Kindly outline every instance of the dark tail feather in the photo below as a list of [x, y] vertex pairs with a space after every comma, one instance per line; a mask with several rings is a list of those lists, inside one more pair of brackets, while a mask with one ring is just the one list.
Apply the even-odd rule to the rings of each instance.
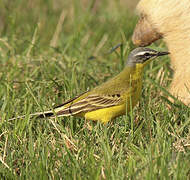
[[50, 117], [54, 116], [54, 113], [53, 112], [49, 112], [45, 113], [45, 112], [36, 116], [38, 117], [36, 118], [43, 118]]
[[[57, 116], [58, 117], [64, 116], [68, 116], [72, 114], [68, 111], [68, 109], [67, 107], [65, 111], [64, 108], [64, 106], [63, 106], [60, 105], [57, 109], [56, 107], [53, 111], [49, 110], [51, 111], [39, 112], [31, 114], [29, 114], [30, 118], [33, 117], [39, 118], [43, 118], [52, 117], [53, 118]], [[26, 115], [22, 115], [24, 116], [18, 116], [7, 120], [10, 121], [18, 119], [22, 119], [26, 117]], [[61, 108], [63, 107], [63, 109]]]
[[[50, 117], [54, 117], [54, 113], [51, 111], [47, 111], [45, 112], [39, 112], [31, 114], [29, 114], [30, 118], [32, 117], [41, 118]], [[18, 119], [23, 119], [27, 116], [25, 115], [21, 116], [18, 116], [7, 120], [10, 121]]]
[[[70, 107], [63, 107], [66, 105], [72, 102], [79, 97], [86, 93], [87, 91], [75, 97], [74, 98], [67, 101], [60, 105], [53, 108], [54, 109], [53, 111], [49, 110], [51, 111], [39, 112], [28, 115], [31, 117], [41, 118], [52, 117], [52, 118], [57, 116], [58, 117], [65, 116], [69, 116], [77, 113], [72, 113], [70, 109]], [[26, 117], [26, 115], [22, 115], [24, 116], [20, 116], [13, 118], [7, 120], [9, 121], [15, 120], [18, 119], [22, 119]]]

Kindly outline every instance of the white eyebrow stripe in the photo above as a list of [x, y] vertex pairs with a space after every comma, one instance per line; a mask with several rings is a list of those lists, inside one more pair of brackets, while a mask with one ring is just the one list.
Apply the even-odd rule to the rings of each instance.
[[151, 54], [149, 55], [154, 54], [156, 53], [149, 51], [142, 51], [144, 52], [139, 52], [135, 55], [138, 56], [142, 56], [146, 53]]

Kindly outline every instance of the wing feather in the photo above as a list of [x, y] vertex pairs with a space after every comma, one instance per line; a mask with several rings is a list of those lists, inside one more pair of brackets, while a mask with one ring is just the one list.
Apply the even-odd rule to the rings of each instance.
[[121, 104], [122, 100], [122, 98], [117, 96], [112, 97], [114, 96], [89, 95], [83, 99], [78, 101], [79, 102], [74, 103], [69, 106], [64, 108], [56, 113], [58, 115], [63, 116], [76, 115], [74, 114], [84, 113], [100, 109], [105, 108], [111, 107], [114, 106]]

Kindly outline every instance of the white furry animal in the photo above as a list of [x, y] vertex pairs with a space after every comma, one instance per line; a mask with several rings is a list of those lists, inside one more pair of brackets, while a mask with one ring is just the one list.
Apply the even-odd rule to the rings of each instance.
[[166, 43], [171, 54], [171, 65], [174, 70], [174, 74], [172, 82], [170, 86], [170, 92], [180, 100], [186, 104], [186, 105], [190, 105], [190, 0], [141, 0], [137, 6], [137, 11], [140, 16], [140, 20], [136, 27], [134, 31], [133, 38], [133, 43], [140, 46], [144, 46], [149, 44], [162, 37]]

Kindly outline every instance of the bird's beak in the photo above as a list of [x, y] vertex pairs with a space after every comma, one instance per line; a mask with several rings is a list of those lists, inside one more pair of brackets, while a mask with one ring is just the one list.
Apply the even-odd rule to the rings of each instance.
[[170, 52], [158, 52], [157, 56], [162, 56], [170, 54]]
[[145, 62], [144, 65], [148, 64], [151, 60], [157, 57], [167, 55], [171, 53], [169, 52], [157, 52], [154, 56]]

